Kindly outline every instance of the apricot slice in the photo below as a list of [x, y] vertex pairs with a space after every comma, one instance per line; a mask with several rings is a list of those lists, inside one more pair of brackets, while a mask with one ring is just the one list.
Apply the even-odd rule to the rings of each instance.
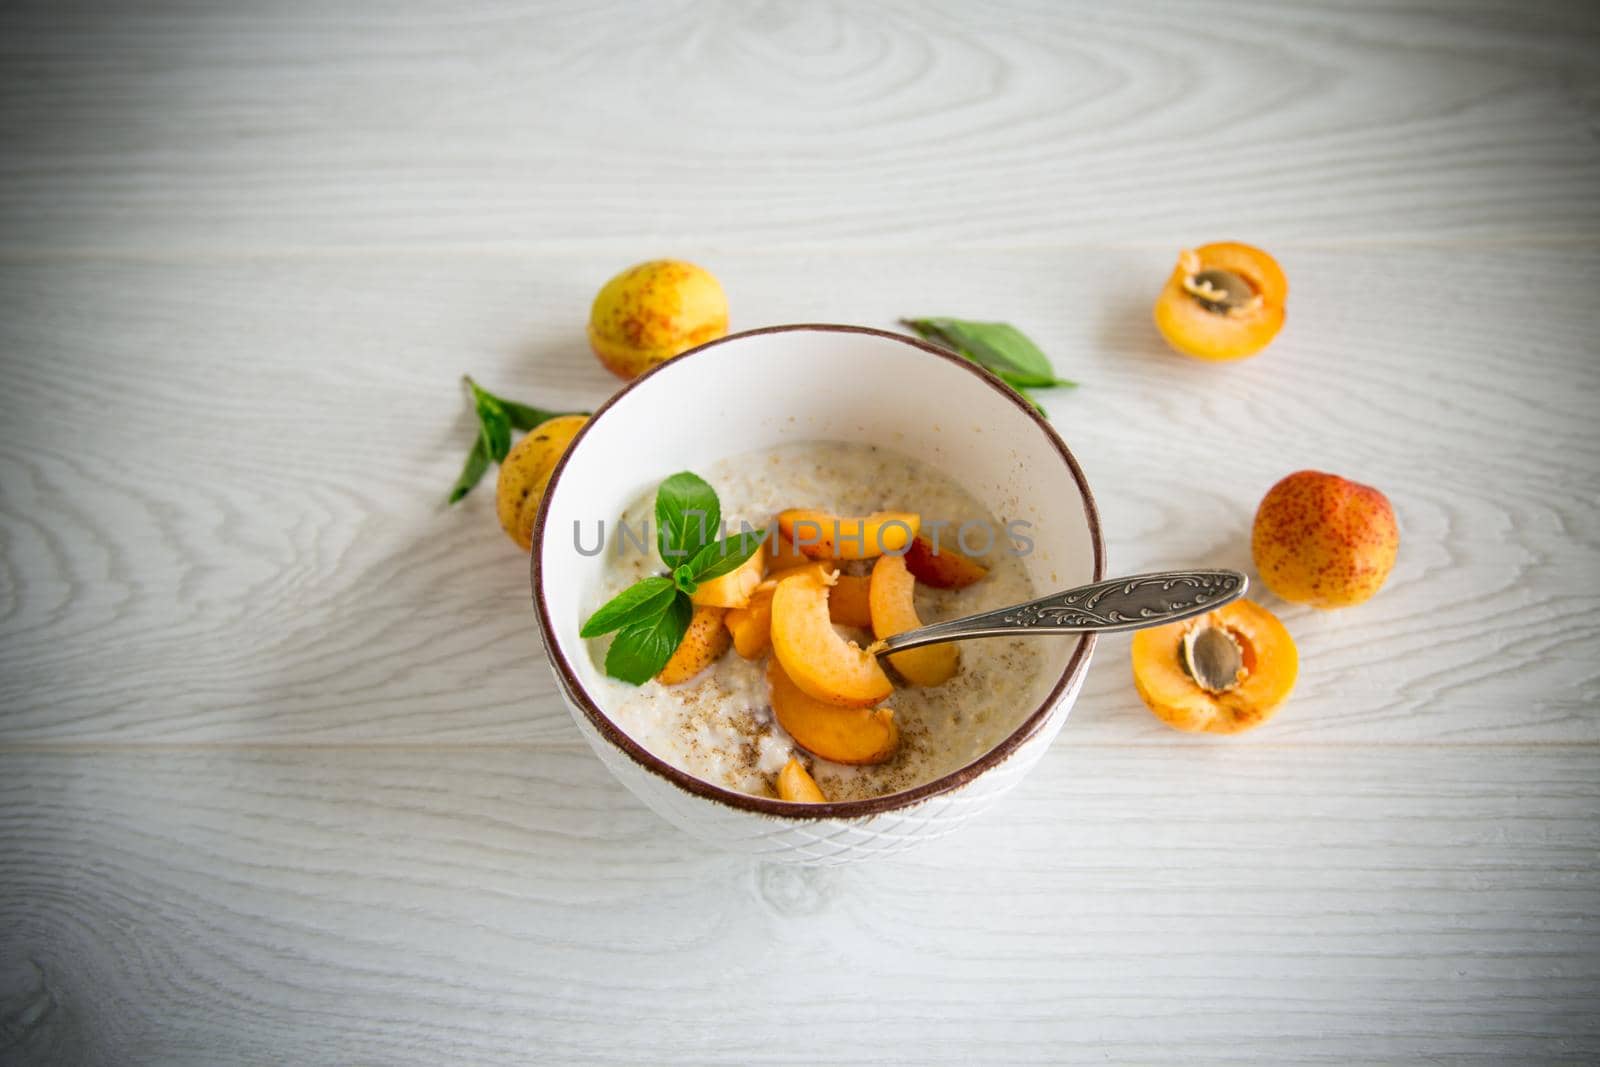
[[694, 609], [688, 628], [678, 647], [656, 677], [660, 682], [668, 685], [677, 684], [691, 679], [724, 655], [730, 646], [731, 638], [723, 623], [725, 608], [701, 606]]
[[798, 550], [813, 559], [870, 559], [887, 553], [898, 554], [904, 551], [915, 536], [920, 525], [920, 516], [915, 513], [899, 512], [877, 512], [861, 517], [839, 517], [826, 512], [806, 509], [788, 509], [778, 514], [777, 519], [782, 536], [794, 543]]
[[1184, 251], [1153, 308], [1156, 325], [1169, 344], [1179, 352], [1202, 360], [1220, 361], [1239, 359], [1255, 354], [1267, 346], [1283, 326], [1288, 285], [1285, 275], [1272, 257], [1258, 248], [1236, 242], [1222, 242]]
[[[922, 626], [914, 602], [915, 581], [902, 557], [884, 555], [874, 565], [869, 589], [870, 610], [875, 636], [881, 639]], [[937, 686], [949, 680], [959, 669], [959, 649], [953, 644], [936, 644], [892, 654], [889, 659], [906, 681], [918, 686]]]
[[987, 575], [988, 569], [977, 561], [943, 544], [936, 546], [926, 538], [919, 536], [914, 538], [904, 557], [908, 569], [916, 579], [934, 588], [959, 589], [972, 585]]
[[1382, 491], [1330, 474], [1310, 470], [1293, 473], [1276, 483], [1261, 501], [1252, 528], [1252, 556], [1266, 585], [1283, 599], [1325, 610], [1356, 605], [1372, 597], [1383, 586], [1396, 560], [1400, 533], [1392, 506]]
[[804, 693], [784, 671], [776, 658], [769, 660], [766, 672], [774, 716], [799, 746], [821, 758], [844, 764], [863, 765], [882, 763], [893, 756], [898, 746], [899, 734], [892, 710], [886, 707], [855, 709], [845, 709], [821, 702]]
[[872, 625], [869, 594], [870, 578], [865, 576], [840, 575], [829, 593], [829, 608], [831, 620], [841, 625], [870, 629]]
[[[758, 585], [745, 607], [728, 609], [724, 622], [732, 637], [734, 649], [744, 659], [757, 659], [770, 647], [771, 602], [778, 581], [799, 568], [789, 567], [772, 574]], [[819, 575], [829, 574], [833, 570], [829, 564], [807, 560], [802, 566], [816, 569]]]
[[698, 606], [737, 608], [747, 606], [752, 594], [763, 579], [767, 560], [763, 552], [756, 551], [748, 560], [733, 571], [698, 585], [691, 597], [691, 602]]
[[763, 550], [767, 558], [767, 571], [771, 573], [812, 562], [812, 558], [803, 553], [786, 537], [779, 534], [770, 534], [763, 543]]
[[779, 799], [796, 803], [826, 803], [826, 798], [814, 780], [796, 757], [792, 756], [778, 774], [776, 783]]
[[874, 657], [839, 635], [833, 628], [828, 611], [829, 589], [833, 574], [812, 569], [798, 569], [777, 584], [771, 606], [771, 640], [774, 654], [795, 684], [812, 698], [841, 707], [872, 707], [888, 697], [893, 685]]
[[1273, 614], [1254, 602], [1241, 599], [1198, 618], [1137, 632], [1131, 642], [1131, 657], [1136, 690], [1155, 715], [1176, 729], [1193, 732], [1234, 733], [1250, 729], [1268, 720], [1288, 696], [1298, 675], [1298, 653], [1292, 637]]

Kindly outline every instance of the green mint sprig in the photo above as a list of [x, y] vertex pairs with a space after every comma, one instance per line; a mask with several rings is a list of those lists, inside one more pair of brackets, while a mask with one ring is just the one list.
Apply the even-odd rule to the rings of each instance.
[[1047, 414], [1028, 390], [1050, 388], [1075, 388], [1078, 383], [1056, 377], [1048, 358], [1026, 335], [1008, 323], [987, 323], [948, 318], [936, 317], [900, 320], [923, 338], [947, 348], [990, 371], [1012, 388], [1042, 414]]
[[680, 645], [694, 611], [691, 597], [699, 585], [732, 572], [751, 558], [766, 537], [766, 530], [744, 530], [720, 539], [721, 515], [719, 498], [710, 485], [690, 471], [672, 475], [658, 486], [655, 504], [659, 553], [668, 573], [645, 578], [618, 594], [591, 615], [579, 632], [584, 639], [617, 632], [605, 658], [606, 674], [637, 686], [657, 675]]
[[466, 496], [484, 476], [491, 462], [502, 463], [510, 450], [512, 430], [527, 432], [549, 420], [567, 414], [590, 414], [586, 412], [553, 412], [508, 400], [483, 389], [468, 375], [464, 380], [469, 387], [479, 423], [479, 433], [461, 471], [448, 497], [447, 503], [453, 505]]

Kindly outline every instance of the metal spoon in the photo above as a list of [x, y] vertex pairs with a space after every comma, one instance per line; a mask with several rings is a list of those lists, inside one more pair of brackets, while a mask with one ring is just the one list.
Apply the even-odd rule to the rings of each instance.
[[1028, 602], [909, 630], [873, 643], [868, 650], [879, 656], [930, 644], [984, 637], [1023, 635], [1124, 632], [1158, 626], [1203, 614], [1243, 596], [1248, 587], [1248, 576], [1232, 569], [1163, 571], [1103, 581], [1062, 591]]

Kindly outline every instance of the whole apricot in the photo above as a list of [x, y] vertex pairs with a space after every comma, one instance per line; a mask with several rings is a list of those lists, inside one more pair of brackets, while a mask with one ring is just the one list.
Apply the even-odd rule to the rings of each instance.
[[538, 425], [513, 446], [500, 466], [497, 483], [497, 514], [504, 530], [523, 550], [530, 550], [534, 520], [554, 468], [568, 446], [587, 420], [585, 415], [566, 415], [556, 417]]
[[1305, 469], [1285, 477], [1269, 490], [1258, 508], [1252, 531], [1252, 556], [1266, 585], [1283, 599], [1324, 609], [1352, 606], [1371, 598], [1385, 582], [1395, 562], [1399, 541], [1399, 528], [1389, 500], [1379, 490], [1330, 474]]
[[675, 260], [655, 260], [634, 265], [609, 280], [594, 298], [587, 334], [594, 353], [609, 370], [628, 381], [654, 366], [699, 345], [727, 334], [730, 309], [723, 289], [713, 274], [693, 264]]
[[1258, 248], [1235, 242], [1219, 242], [1184, 251], [1155, 304], [1154, 317], [1158, 329], [1173, 348], [1186, 355], [1209, 361], [1235, 360], [1256, 354], [1268, 345], [1283, 325], [1288, 286], [1284, 273], [1272, 257]]
[[1197, 618], [1139, 631], [1131, 642], [1131, 660], [1136, 690], [1153, 713], [1169, 725], [1186, 732], [1239, 733], [1267, 721], [1288, 696], [1298, 675], [1298, 652], [1291, 636], [1276, 617], [1255, 602], [1238, 600]]

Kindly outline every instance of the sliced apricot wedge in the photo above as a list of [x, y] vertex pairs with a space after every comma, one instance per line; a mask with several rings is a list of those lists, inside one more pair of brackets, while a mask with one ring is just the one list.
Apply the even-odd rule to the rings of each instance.
[[946, 589], [960, 589], [972, 585], [986, 576], [989, 570], [977, 561], [944, 544], [935, 545], [925, 537], [917, 536], [911, 543], [904, 557], [908, 569], [916, 579], [931, 587]]
[[801, 690], [784, 671], [775, 657], [769, 661], [766, 671], [773, 711], [777, 720], [799, 746], [821, 758], [842, 764], [865, 765], [882, 763], [891, 758], [898, 747], [899, 733], [892, 710], [886, 707], [854, 709], [843, 709], [814, 699]]
[[829, 610], [832, 621], [841, 625], [870, 629], [872, 624], [871, 620], [869, 595], [870, 577], [840, 575], [829, 593]]
[[798, 550], [813, 559], [871, 559], [882, 555], [903, 553], [920, 528], [920, 515], [907, 512], [877, 512], [861, 517], [840, 517], [826, 512], [807, 509], [790, 509], [779, 513], [777, 519], [782, 536], [794, 544]]
[[791, 756], [777, 776], [776, 787], [779, 798], [785, 801], [797, 803], [826, 803], [826, 798], [814, 780], [796, 757]]
[[[915, 579], [908, 570], [905, 560], [896, 556], [885, 555], [879, 558], [872, 571], [869, 595], [873, 629], [876, 637], [882, 639], [922, 626], [914, 604]], [[889, 658], [896, 669], [911, 684], [921, 686], [937, 686], [951, 679], [959, 669], [959, 649], [953, 644], [936, 644], [892, 654]]]
[[763, 544], [763, 551], [767, 560], [767, 572], [771, 574], [786, 569], [812, 562], [812, 557], [803, 553], [786, 537], [780, 533], [768, 535]]
[[700, 584], [691, 596], [691, 601], [697, 606], [732, 608], [744, 607], [749, 603], [751, 595], [763, 579], [766, 566], [766, 558], [764, 552], [756, 551], [746, 562], [727, 574]]
[[801, 568], [779, 582], [774, 592], [771, 608], [771, 641], [774, 654], [795, 684], [813, 698], [840, 707], [872, 707], [888, 697], [894, 687], [874, 656], [839, 635], [831, 622], [828, 609], [829, 588], [834, 574]]
[[1137, 632], [1131, 641], [1131, 657], [1136, 691], [1155, 715], [1174, 728], [1190, 732], [1237, 733], [1265, 723], [1289, 695], [1298, 674], [1298, 653], [1291, 635], [1273, 614], [1254, 602], [1239, 600], [1197, 618]]
[[1211, 361], [1235, 360], [1253, 355], [1269, 345], [1284, 323], [1288, 281], [1276, 261], [1263, 250], [1236, 242], [1220, 242], [1181, 252], [1178, 263], [1155, 304], [1154, 317], [1158, 329], [1172, 347], [1188, 356]]
[[727, 652], [732, 640], [723, 622], [726, 609], [715, 607], [696, 607], [682, 641], [656, 677], [662, 684], [673, 685], [689, 680], [718, 660]]
[[724, 617], [724, 623], [729, 632], [734, 649], [738, 655], [747, 660], [757, 659], [765, 653], [770, 646], [771, 606], [775, 583], [770, 586], [763, 583], [764, 588], [758, 588], [752, 595], [748, 605], [742, 608], [728, 609]]
[[[757, 659], [770, 648], [771, 603], [778, 581], [799, 568], [789, 567], [772, 574], [759, 584], [745, 607], [728, 609], [723, 621], [731, 635], [735, 651], [744, 659]], [[819, 575], [827, 575], [832, 569], [828, 563], [807, 560], [801, 566], [815, 569]]]

